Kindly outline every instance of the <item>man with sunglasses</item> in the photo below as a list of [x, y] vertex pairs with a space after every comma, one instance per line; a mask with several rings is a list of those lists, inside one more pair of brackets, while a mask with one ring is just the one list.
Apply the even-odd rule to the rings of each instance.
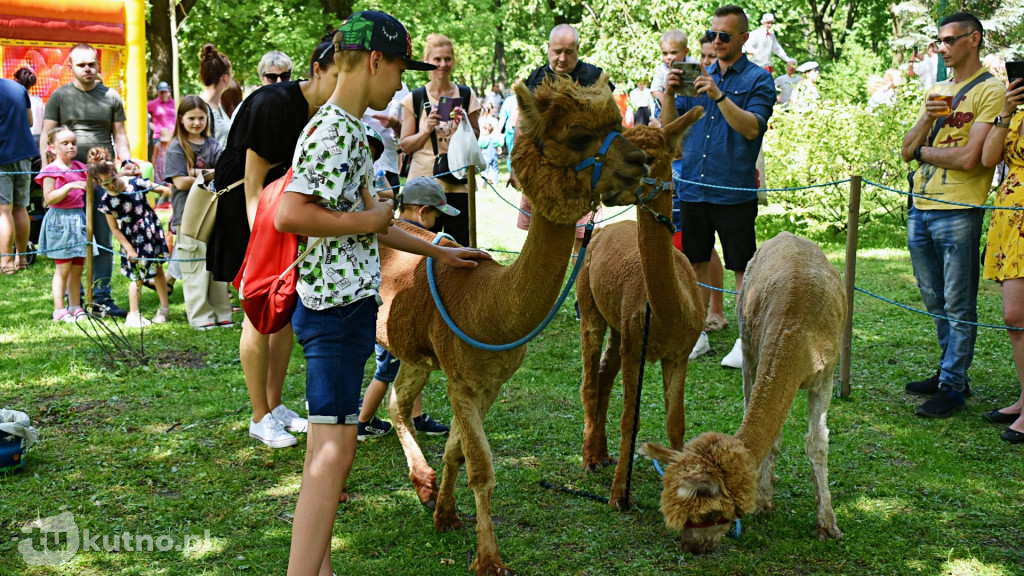
[[[724, 251], [725, 268], [734, 271], [737, 291], [741, 289], [746, 264], [756, 251], [754, 224], [758, 209], [756, 161], [776, 98], [774, 82], [770, 73], [748, 60], [742, 49], [748, 37], [748, 21], [743, 9], [734, 5], [727, 5], [715, 10], [711, 28], [704, 37], [711, 39], [717, 59], [694, 81], [698, 96], [694, 97], [674, 96], [682, 81], [678, 70], [671, 70], [666, 80], [666, 88], [661, 98], [662, 121], [665, 125], [695, 106], [704, 106], [705, 114], [691, 129], [682, 146], [682, 160], [677, 163], [681, 181], [676, 184], [679, 199], [683, 249], [701, 282], [708, 285], [708, 266], [717, 233]], [[722, 363], [729, 367], [741, 367], [740, 340]]]
[[917, 121], [904, 138], [900, 155], [906, 162], [917, 161], [918, 169], [911, 173], [913, 198], [908, 214], [908, 243], [914, 274], [927, 309], [933, 315], [941, 352], [937, 373], [927, 379], [908, 383], [905, 388], [908, 393], [930, 396], [915, 412], [921, 417], [946, 418], [965, 407], [965, 397], [970, 395], [968, 371], [973, 358], [977, 327], [964, 323], [977, 321], [977, 294], [979, 285], [980, 245], [984, 209], [969, 207], [983, 204], [990, 190], [993, 168], [985, 168], [980, 161], [984, 141], [1001, 111], [1005, 98], [1005, 86], [983, 67], [979, 55], [984, 40], [982, 23], [975, 16], [961, 11], [943, 19], [939, 26], [938, 51], [947, 66], [953, 70], [953, 77], [932, 87], [933, 92], [944, 89], [943, 94], [955, 94], [951, 114], [943, 100], [926, 99]]

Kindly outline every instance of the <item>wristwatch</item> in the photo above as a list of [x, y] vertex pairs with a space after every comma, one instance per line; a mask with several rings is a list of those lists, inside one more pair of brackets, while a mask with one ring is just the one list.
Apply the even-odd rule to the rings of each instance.
[[726, 97], [726, 93], [723, 91], [721, 96], [717, 99], [713, 101], [716, 103], [721, 103]]
[[1002, 116], [996, 116], [994, 122], [994, 126], [1001, 128], [1009, 128], [1009, 123], [1005, 121]]
[[918, 146], [914, 151], [913, 155], [915, 160], [919, 162], [919, 163], [922, 162], [921, 154], [922, 148], [925, 146]]

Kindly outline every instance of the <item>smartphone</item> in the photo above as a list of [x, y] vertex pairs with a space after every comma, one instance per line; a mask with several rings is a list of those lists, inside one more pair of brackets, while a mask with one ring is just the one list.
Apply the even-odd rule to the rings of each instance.
[[672, 62], [671, 68], [681, 71], [681, 83], [677, 89], [676, 94], [682, 96], [697, 97], [697, 92], [693, 82], [701, 75], [700, 65], [696, 63], [680, 62]]
[[446, 122], [451, 120], [451, 113], [454, 108], [462, 106], [462, 97], [456, 97], [440, 96], [437, 109], [442, 121]]
[[1006, 62], [1005, 66], [1009, 82], [1013, 82], [1014, 80], [1024, 78], [1024, 61], [1014, 61], [1010, 62]]

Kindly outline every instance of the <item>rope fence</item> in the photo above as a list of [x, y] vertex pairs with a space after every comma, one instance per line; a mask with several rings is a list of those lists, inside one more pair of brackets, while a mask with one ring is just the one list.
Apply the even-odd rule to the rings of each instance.
[[[939, 203], [972, 209], [1024, 211], [1024, 206], [1008, 206], [978, 205], [947, 200], [898, 189], [868, 180], [857, 175], [852, 177], [825, 183], [779, 188], [741, 188], [717, 185], [674, 178], [674, 182], [714, 189], [744, 192], [790, 192], [850, 184], [850, 206], [847, 225], [847, 269], [846, 273], [849, 311], [847, 332], [852, 332], [853, 306], [853, 293], [858, 292], [910, 312], [953, 323], [960, 323], [982, 328], [1005, 330], [1024, 330], [1024, 328], [961, 320], [931, 313], [896, 301], [855, 285], [852, 280], [855, 274], [856, 246], [859, 223], [859, 198], [862, 185], [912, 198], [920, 198]], [[845, 335], [841, 364], [842, 396], [849, 396], [849, 359], [851, 335]], [[472, 213], [475, 202], [476, 182], [475, 166], [467, 166], [447, 173], [464, 172], [470, 184], [472, 241], [475, 245], [475, 218]], [[526, 216], [530, 214], [504, 196], [490, 181], [484, 180], [487, 187], [503, 202]], [[20, 255], [36, 255], [81, 246], [81, 243], [62, 247], [57, 247], [45, 251], [37, 250], [12, 254], [0, 254], [4, 257]], [[186, 259], [173, 258], [137, 258], [144, 262], [195, 262], [205, 260], [201, 258]], [[738, 292], [697, 282], [701, 287], [736, 296]], [[595, 222], [599, 224], [616, 218], [635, 208], [629, 206], [621, 211]], [[85, 245], [114, 254], [113, 249], [87, 241]], [[128, 192], [134, 194], [146, 194], [163, 186], [158, 185], [147, 189]], [[490, 252], [517, 255], [517, 251], [490, 248]], [[4, 175], [38, 174], [38, 172], [0, 172]], [[395, 190], [401, 186], [380, 186], [382, 190]], [[83, 172], [83, 170], [66, 170], [65, 172]], [[58, 172], [48, 171], [48, 175]]]

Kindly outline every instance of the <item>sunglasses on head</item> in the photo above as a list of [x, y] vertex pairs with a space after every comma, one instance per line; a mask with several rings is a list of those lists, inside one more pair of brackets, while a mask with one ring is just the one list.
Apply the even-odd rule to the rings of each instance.
[[286, 82], [290, 80], [292, 72], [288, 71], [279, 74], [275, 73], [264, 73], [263, 76], [268, 79], [272, 83], [276, 83], [280, 81]]
[[725, 32], [720, 32], [711, 30], [707, 30], [705, 36], [705, 41], [710, 42], [714, 42], [717, 36], [723, 43], [729, 43], [732, 38], [732, 34]]

